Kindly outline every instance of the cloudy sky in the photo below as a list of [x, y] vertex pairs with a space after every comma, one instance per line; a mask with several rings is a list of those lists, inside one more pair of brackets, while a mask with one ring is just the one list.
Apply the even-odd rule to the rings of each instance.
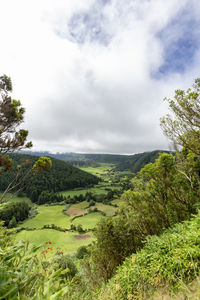
[[29, 130], [30, 138], [34, 144], [33, 150], [45, 150], [57, 152], [122, 153], [135, 153], [159, 149], [169, 149], [169, 143], [162, 133], [159, 124], [160, 117], [166, 114], [168, 109], [167, 103], [163, 102], [163, 97], [173, 97], [175, 89], [181, 88], [185, 89], [191, 86], [195, 78], [200, 77], [200, 0], [192, 0], [63, 0], [0, 0], [0, 75], [5, 74], [12, 78], [13, 86], [13, 97], [20, 99], [26, 110], [24, 128]]

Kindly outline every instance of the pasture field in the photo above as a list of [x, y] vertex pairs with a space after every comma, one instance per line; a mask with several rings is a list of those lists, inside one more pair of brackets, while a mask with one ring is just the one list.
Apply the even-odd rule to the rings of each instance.
[[64, 191], [59, 193], [66, 197], [71, 196], [71, 197], [75, 196], [79, 196], [81, 194], [85, 195], [88, 191], [89, 192], [96, 194], [105, 194], [109, 191], [106, 189], [117, 189], [117, 187], [113, 187], [109, 185], [104, 183], [101, 183], [91, 188], [85, 188], [81, 189], [81, 188], [70, 190]]
[[77, 218], [72, 221], [72, 224], [76, 225], [76, 226], [80, 224], [80, 226], [81, 224], [84, 230], [85, 228], [85, 230], [94, 228], [103, 216], [102, 215], [101, 213], [95, 212], [93, 213], [91, 213], [87, 215], [82, 216]]
[[70, 217], [63, 213], [62, 211], [65, 207], [65, 205], [57, 205], [53, 206], [38, 206], [38, 213], [34, 218], [26, 220], [23, 224], [24, 225], [20, 225], [20, 226], [32, 228], [41, 228], [45, 225], [49, 225], [54, 224], [60, 227], [65, 228], [70, 228]]
[[87, 201], [83, 201], [72, 205], [70, 206], [73, 207], [84, 209], [87, 207], [88, 207], [88, 202]]
[[99, 166], [95, 167], [90, 166], [88, 167], [81, 167], [80, 169], [86, 172], [91, 173], [91, 174], [102, 178], [103, 175], [107, 176], [108, 171], [110, 171], [114, 166], [114, 164], [106, 163], [100, 163]]
[[113, 216], [115, 213], [117, 208], [116, 208], [112, 206], [101, 203], [96, 203], [95, 205], [91, 207], [91, 209], [96, 208], [101, 211], [105, 213], [107, 217], [108, 216]]
[[[93, 239], [92, 235], [93, 234], [89, 233], [90, 237], [89, 238], [81, 239], [77, 238], [78, 233], [74, 232], [60, 232], [56, 230], [48, 229], [43, 230], [26, 231], [26, 230], [20, 232], [15, 236], [15, 240], [18, 241], [22, 240], [27, 241], [35, 245], [42, 245], [42, 248], [37, 251], [41, 253], [44, 249], [48, 251], [47, 257], [53, 255], [57, 250], [61, 250], [66, 253], [69, 254], [76, 252], [79, 247], [88, 245]], [[49, 241], [51, 241], [51, 245], [49, 245], [49, 247], [53, 249], [52, 250], [48, 250], [48, 246], [47, 247], [45, 243]]]

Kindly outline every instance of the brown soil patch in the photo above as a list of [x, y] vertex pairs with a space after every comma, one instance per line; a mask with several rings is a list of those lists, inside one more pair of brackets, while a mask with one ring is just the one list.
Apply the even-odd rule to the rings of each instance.
[[71, 217], [79, 216], [83, 215], [87, 213], [87, 211], [83, 209], [75, 207], [71, 207], [66, 211], [64, 212], [66, 213]]
[[74, 237], [79, 240], [84, 240], [92, 237], [91, 236], [91, 235], [87, 233], [84, 234], [76, 235]]

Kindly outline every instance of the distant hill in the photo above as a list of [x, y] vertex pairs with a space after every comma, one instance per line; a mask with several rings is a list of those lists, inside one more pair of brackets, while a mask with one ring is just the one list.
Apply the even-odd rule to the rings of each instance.
[[150, 162], [154, 162], [160, 152], [161, 153], [165, 152], [169, 153], [169, 151], [158, 150], [154, 150], [154, 151], [135, 154], [133, 155], [128, 155], [106, 154], [90, 154], [68, 153], [58, 153], [54, 154], [47, 152], [32, 152], [32, 154], [39, 156], [47, 156], [54, 157], [58, 159], [67, 161], [73, 165], [86, 166], [95, 163], [110, 163], [115, 164], [117, 170], [122, 171], [130, 171], [136, 173], [146, 164]]
[[[29, 197], [33, 193], [37, 193], [38, 196], [42, 191], [46, 190], [56, 192], [75, 188], [91, 186], [98, 183], [99, 179], [95, 176], [79, 169], [75, 167], [64, 161], [53, 158], [51, 158], [52, 162], [52, 168], [48, 171], [42, 171], [35, 177], [30, 174], [26, 179], [24, 183], [24, 190]], [[20, 174], [21, 179], [27, 171], [30, 170], [34, 163], [37, 161], [38, 157], [36, 156], [24, 154], [12, 154], [9, 156], [13, 159], [14, 165], [14, 170], [5, 172], [0, 178], [0, 191], [4, 191], [8, 185], [15, 177], [17, 173], [17, 165], [23, 165], [22, 170]]]
[[83, 160], [85, 156], [85, 154], [73, 153], [52, 153], [47, 151], [43, 152], [39, 151], [40, 152], [32, 151], [20, 151], [20, 153], [25, 154], [37, 156], [45, 156], [52, 157], [57, 159], [66, 161], [77, 160]]
[[154, 162], [156, 158], [158, 158], [159, 153], [164, 153], [162, 152], [169, 153], [169, 151], [157, 150], [150, 152], [146, 152], [133, 155], [129, 156], [127, 156], [121, 161], [117, 164], [116, 169], [120, 171], [123, 171], [128, 170], [134, 172], [132, 173], [136, 173], [147, 164], [151, 162], [153, 163]]

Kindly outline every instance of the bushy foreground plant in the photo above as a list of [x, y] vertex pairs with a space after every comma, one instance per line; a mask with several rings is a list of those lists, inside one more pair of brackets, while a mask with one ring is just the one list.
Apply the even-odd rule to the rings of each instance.
[[198, 279], [200, 275], [200, 211], [192, 220], [177, 225], [172, 229], [168, 229], [160, 237], [156, 236], [148, 236], [145, 247], [137, 253], [126, 259], [122, 266], [119, 267], [116, 274], [107, 285], [105, 289], [102, 289], [100, 299], [147, 299], [156, 290], [167, 286], [168, 290], [174, 291], [187, 290], [187, 293], [190, 293], [187, 285], [195, 279]]
[[68, 293], [68, 288], [67, 282], [64, 276], [66, 274], [66, 270], [54, 266], [53, 264], [45, 263], [45, 254], [48, 250], [41, 251], [39, 256], [36, 252], [42, 246], [32, 246], [27, 243], [23, 242], [13, 245], [13, 241], [11, 241], [7, 231], [1, 224], [0, 229], [0, 299], [59, 299]]

